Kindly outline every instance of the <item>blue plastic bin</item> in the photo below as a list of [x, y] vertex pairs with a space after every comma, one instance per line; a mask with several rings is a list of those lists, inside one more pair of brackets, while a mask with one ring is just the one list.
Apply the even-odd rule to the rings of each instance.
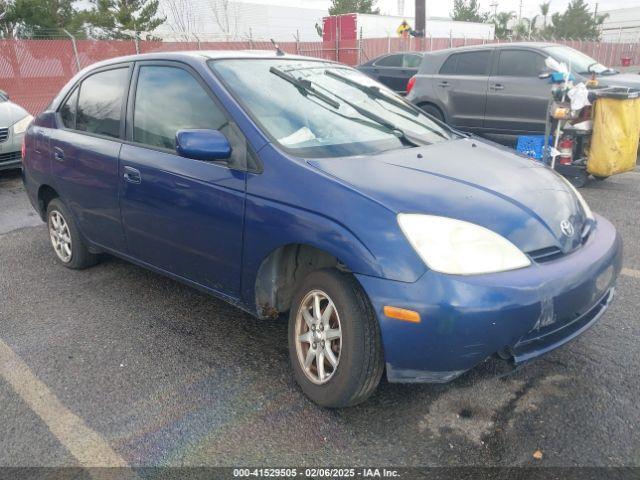
[[[543, 150], [545, 142], [544, 135], [536, 135], [530, 136], [526, 135], [518, 136], [516, 151], [531, 158], [538, 160], [542, 160], [543, 156]], [[549, 145], [553, 145], [551, 136], [549, 140]]]

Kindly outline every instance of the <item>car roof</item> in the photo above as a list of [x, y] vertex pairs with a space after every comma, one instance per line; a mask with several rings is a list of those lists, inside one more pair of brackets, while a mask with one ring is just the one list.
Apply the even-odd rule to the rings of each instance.
[[191, 50], [189, 51], [168, 51], [139, 54], [116, 57], [93, 64], [86, 68], [90, 70], [118, 63], [149, 60], [170, 60], [183, 61], [187, 62], [191, 60], [205, 60], [226, 59], [230, 58], [237, 59], [257, 59], [255, 58], [270, 59], [301, 60], [320, 61], [334, 63], [330, 60], [298, 55], [285, 54], [279, 56], [275, 50]]
[[519, 47], [532, 48], [544, 48], [552, 46], [559, 46], [558, 44], [547, 42], [508, 42], [506, 43], [491, 43], [457, 47], [429, 52], [424, 52], [425, 55], [441, 55], [453, 52], [461, 52], [489, 48], [494, 48], [498, 49]]

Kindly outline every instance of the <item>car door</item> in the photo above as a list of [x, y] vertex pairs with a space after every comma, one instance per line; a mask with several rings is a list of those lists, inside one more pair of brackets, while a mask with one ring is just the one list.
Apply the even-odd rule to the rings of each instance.
[[451, 54], [443, 63], [437, 75], [434, 75], [431, 81], [435, 82], [434, 88], [439, 99], [446, 111], [448, 121], [454, 126], [466, 129], [473, 130], [482, 128], [484, 119], [486, 103], [488, 82], [492, 53], [492, 49], [483, 49]]
[[545, 70], [545, 57], [536, 51], [527, 49], [506, 48], [496, 50], [496, 57], [489, 82], [484, 126], [487, 131], [498, 133], [516, 134], [525, 133], [544, 133], [547, 108], [550, 97], [550, 86], [547, 80], [539, 78], [539, 74]]
[[409, 78], [403, 68], [404, 60], [404, 54], [399, 53], [397, 54], [393, 54], [382, 57], [375, 62], [372, 67], [372, 76], [380, 82], [395, 91], [400, 92], [406, 91], [406, 85]]
[[[169, 62], [141, 62], [136, 65], [128, 106], [127, 121], [127, 137], [129, 142], [122, 147], [120, 158], [121, 200], [122, 219], [130, 254], [136, 259], [214, 290], [234, 297], [239, 294], [245, 194], [247, 143], [239, 129], [228, 117], [209, 89], [193, 71], [181, 64]], [[176, 131], [187, 128], [203, 128], [221, 130], [230, 141], [233, 152], [230, 162], [212, 162], [190, 159], [178, 155], [175, 148]]]
[[132, 64], [118, 64], [90, 73], [69, 93], [56, 115], [57, 128], [48, 130], [49, 140], [46, 151], [51, 157], [51, 170], [55, 183], [54, 187], [73, 214], [82, 233], [88, 240], [114, 250], [124, 251], [126, 247], [122, 228], [118, 198], [119, 186], [118, 158], [124, 133], [123, 117], [127, 91], [132, 69]]

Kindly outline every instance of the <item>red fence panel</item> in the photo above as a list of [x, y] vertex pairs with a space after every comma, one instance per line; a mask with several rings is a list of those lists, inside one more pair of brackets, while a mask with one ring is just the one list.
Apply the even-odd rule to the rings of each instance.
[[[140, 41], [136, 44], [133, 40], [76, 40], [77, 57], [74, 51], [73, 42], [66, 39], [44, 40], [13, 40], [0, 40], [0, 88], [8, 93], [12, 99], [34, 114], [41, 112], [63, 86], [78, 70], [99, 61], [120, 56], [150, 52], [196, 50], [274, 50], [270, 41], [224, 41], [182, 42]], [[431, 51], [460, 46], [487, 43], [488, 41], [480, 39], [433, 38], [429, 36], [422, 38], [407, 38], [393, 37], [385, 38], [328, 40], [312, 42], [280, 42], [280, 48], [288, 53], [339, 61], [351, 65], [362, 63], [387, 53], [403, 51]], [[608, 66], [620, 66], [623, 58], [630, 58], [632, 65], [640, 65], [640, 45], [636, 43], [630, 44], [572, 40], [560, 40], [555, 43], [572, 46]]]

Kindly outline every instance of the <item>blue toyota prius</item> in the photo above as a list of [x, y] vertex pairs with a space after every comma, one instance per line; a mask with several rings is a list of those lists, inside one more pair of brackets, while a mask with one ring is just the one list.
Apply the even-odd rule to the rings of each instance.
[[307, 396], [322, 406], [337, 407], [360, 403], [374, 391], [384, 370], [390, 382], [448, 382], [494, 354], [517, 363], [538, 357], [576, 337], [595, 323], [610, 304], [622, 260], [621, 241], [610, 221], [592, 213], [580, 194], [553, 170], [494, 144], [452, 130], [358, 71], [337, 63], [270, 52], [195, 52], [127, 56], [96, 64], [77, 74], [27, 130], [24, 148], [24, 179], [31, 201], [46, 223], [56, 259], [67, 268], [79, 269], [94, 265], [102, 253], [109, 253], [206, 291], [268, 321], [289, 311], [288, 343], [293, 374]]

